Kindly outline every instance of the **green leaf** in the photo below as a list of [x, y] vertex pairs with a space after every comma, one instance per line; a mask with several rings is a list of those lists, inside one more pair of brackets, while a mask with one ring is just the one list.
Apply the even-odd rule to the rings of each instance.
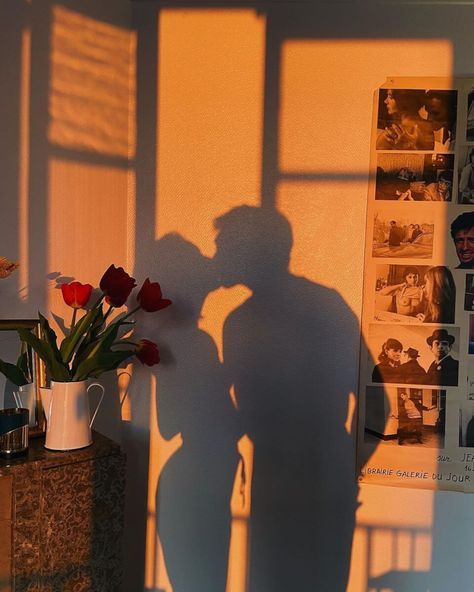
[[0, 372], [11, 382], [17, 386], [23, 386], [29, 382], [25, 375], [22, 371], [17, 365], [6, 362], [0, 359]]
[[102, 373], [116, 368], [125, 360], [135, 355], [135, 350], [124, 350], [120, 351], [98, 352], [94, 355], [84, 360], [78, 367], [72, 379], [74, 381], [84, 380], [89, 377], [97, 378]]
[[133, 324], [129, 322], [122, 322], [118, 320], [113, 323], [109, 325], [105, 331], [100, 335], [100, 340], [102, 345], [103, 345], [102, 349], [109, 349], [117, 338], [118, 332], [122, 325]]
[[30, 382], [29, 378], [31, 373], [30, 370], [28, 351], [28, 347], [27, 349], [21, 353], [17, 360], [16, 367], [24, 374], [25, 378], [28, 378], [27, 382]]
[[112, 323], [101, 333], [94, 339], [86, 343], [86, 340], [81, 344], [77, 351], [72, 364], [72, 374], [75, 375], [80, 364], [84, 361], [100, 353], [111, 352], [111, 348], [116, 339], [120, 328], [125, 325], [134, 325], [130, 322], [122, 321], [119, 319]]
[[44, 341], [40, 339], [29, 330], [21, 328], [17, 330], [21, 340], [25, 342], [33, 348], [33, 349], [43, 361], [50, 374], [51, 380], [66, 382], [72, 380], [68, 369], [62, 362], [57, 359], [58, 351], [55, 352], [48, 341]]
[[62, 342], [60, 349], [61, 360], [67, 365], [70, 361], [76, 348], [81, 340], [93, 325], [100, 313], [102, 309], [92, 309], [79, 320], [71, 330], [70, 334]]
[[80, 343], [74, 355], [72, 366], [72, 372], [74, 373], [77, 366], [91, 351], [91, 344], [95, 343], [96, 339], [102, 328], [105, 320], [103, 312], [102, 305], [98, 309], [98, 314], [96, 318], [89, 328], [84, 338]]
[[57, 338], [56, 334], [49, 324], [48, 320], [40, 313], [38, 313], [39, 319], [40, 320], [41, 334], [43, 337], [42, 341], [44, 341], [49, 347], [53, 356], [58, 362], [62, 362], [59, 350], [57, 346]]

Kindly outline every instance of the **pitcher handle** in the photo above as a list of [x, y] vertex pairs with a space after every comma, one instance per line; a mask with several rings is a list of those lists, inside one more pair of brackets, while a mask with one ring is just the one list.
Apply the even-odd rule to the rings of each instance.
[[21, 408], [23, 407], [19, 391], [13, 391], [13, 396], [17, 407]]
[[98, 386], [102, 391], [102, 393], [99, 401], [90, 422], [90, 426], [91, 428], [94, 421], [98, 411], [103, 399], [105, 393], [105, 389], [101, 384], [97, 383], [91, 383], [87, 388], [87, 392], [89, 392], [89, 389], [95, 386]]

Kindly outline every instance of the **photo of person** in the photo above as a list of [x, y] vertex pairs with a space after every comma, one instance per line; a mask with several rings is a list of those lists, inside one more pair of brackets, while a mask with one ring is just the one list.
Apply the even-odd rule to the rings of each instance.
[[459, 177], [458, 184], [458, 202], [461, 204], [474, 204], [474, 147], [462, 146], [459, 151], [458, 168], [458, 173]]
[[446, 266], [435, 266], [429, 268], [426, 272], [424, 277], [423, 294], [421, 305], [417, 314], [417, 318], [426, 323], [437, 323], [450, 324], [455, 322], [456, 287], [452, 273]]
[[464, 310], [469, 311], [474, 311], [474, 274], [466, 274], [465, 287]]
[[370, 380], [375, 383], [424, 384], [429, 385], [458, 386], [459, 364], [458, 360], [459, 328], [454, 327], [449, 329], [441, 328], [435, 329], [421, 325], [371, 325], [369, 335], [369, 360], [376, 360], [376, 364], [369, 364]]
[[420, 322], [416, 317], [423, 298], [423, 292], [421, 280], [428, 266], [405, 266], [384, 264], [376, 266], [375, 319], [383, 321], [408, 322]]
[[432, 150], [434, 146], [433, 129], [429, 122], [421, 117], [420, 113], [423, 108], [425, 94], [423, 90], [407, 89], [380, 89], [379, 96], [378, 124], [376, 146], [377, 150]]
[[373, 243], [372, 253], [373, 257], [427, 258], [432, 258], [434, 225], [429, 217], [429, 213], [425, 214], [422, 220], [414, 219], [415, 214], [411, 215], [410, 211], [400, 212], [400, 216], [391, 216], [387, 211], [375, 211], [374, 218]]
[[436, 90], [434, 89], [425, 91], [424, 103], [421, 116], [426, 118], [431, 123], [434, 137], [434, 150], [437, 152], [450, 151], [454, 151], [455, 147], [455, 136], [457, 113], [457, 91], [453, 90]]
[[450, 228], [450, 232], [454, 245], [459, 263], [456, 268], [459, 269], [474, 269], [474, 211], [470, 212], [465, 212], [456, 217], [453, 221]]
[[457, 91], [409, 89], [380, 89], [379, 96], [376, 150], [433, 150], [437, 152], [453, 151], [454, 147], [454, 133], [456, 121]]
[[421, 444], [429, 447], [438, 448], [444, 448], [445, 418], [445, 402], [446, 392], [428, 389], [418, 389], [412, 388], [408, 389], [398, 388], [398, 445]]
[[412, 384], [426, 384], [426, 372], [422, 366], [418, 363], [419, 353], [416, 349], [410, 347], [406, 350], [404, 350], [405, 360], [402, 365], [402, 370], [404, 377], [404, 382]]
[[465, 447], [474, 448], [474, 401], [465, 401], [461, 406], [459, 412], [459, 447]]
[[401, 361], [403, 346], [401, 342], [394, 338], [389, 338], [381, 345], [381, 350], [377, 356], [378, 364], [376, 364], [372, 372], [372, 382], [377, 383], [386, 383], [384, 382], [400, 383], [404, 382], [404, 378], [401, 367], [402, 365]]
[[364, 441], [370, 443], [381, 444], [385, 446], [392, 446], [405, 445], [434, 448], [444, 448], [446, 395], [446, 391], [428, 388], [413, 388], [389, 386], [381, 387], [368, 386], [366, 390], [365, 405]]
[[453, 358], [451, 354], [452, 347], [455, 341], [455, 337], [448, 333], [447, 329], [436, 329], [426, 340], [429, 347], [433, 355], [434, 360], [427, 370], [427, 384], [437, 384], [445, 386], [458, 386], [459, 361]]
[[452, 187], [454, 164], [454, 154], [420, 154], [398, 153], [378, 153], [377, 158], [376, 189], [375, 200], [422, 201], [452, 201]]
[[451, 271], [446, 266], [418, 266], [378, 265], [376, 271], [375, 319], [381, 321], [420, 323], [455, 323], [455, 313], [456, 287]]

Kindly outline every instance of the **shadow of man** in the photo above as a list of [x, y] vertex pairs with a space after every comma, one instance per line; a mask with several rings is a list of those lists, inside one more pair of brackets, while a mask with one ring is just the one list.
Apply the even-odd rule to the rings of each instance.
[[223, 286], [245, 285], [253, 292], [249, 299], [228, 316], [224, 326], [224, 364], [229, 382], [233, 383], [244, 430], [255, 444], [251, 495], [249, 592], [327, 591], [334, 592], [346, 590], [357, 500], [357, 487], [355, 479], [355, 441], [345, 428], [350, 392], [356, 392], [358, 324], [353, 314], [337, 292], [291, 274], [288, 269], [292, 238], [291, 226], [285, 217], [276, 211], [241, 205], [215, 220], [217, 252], [214, 259]]
[[230, 398], [228, 385], [213, 339], [197, 326], [202, 306], [208, 293], [218, 287], [217, 277], [211, 260], [203, 256], [197, 248], [178, 235], [167, 235], [157, 242], [154, 254], [163, 292], [173, 301], [173, 306], [165, 310], [158, 320], [157, 340], [166, 344], [167, 352], [161, 344], [162, 362], [157, 370], [157, 410], [159, 429], [162, 436], [169, 441], [180, 433], [182, 444], [167, 462], [160, 476], [156, 496], [157, 519], [156, 526], [161, 542], [169, 578], [175, 592], [224, 592], [226, 587], [231, 520], [230, 502], [234, 480], [240, 457], [237, 451], [237, 442], [240, 436], [237, 413]]

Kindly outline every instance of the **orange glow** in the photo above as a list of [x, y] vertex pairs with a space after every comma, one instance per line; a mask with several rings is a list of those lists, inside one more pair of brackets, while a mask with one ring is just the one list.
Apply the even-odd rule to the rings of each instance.
[[[159, 29], [157, 179], [155, 235], [157, 239], [170, 232], [176, 232], [197, 246], [204, 255], [212, 256], [214, 252], [213, 220], [233, 207], [244, 204], [259, 205], [261, 185], [265, 19], [252, 10], [177, 10], [167, 9], [160, 12]], [[246, 584], [246, 563], [248, 540], [248, 515], [250, 504], [250, 480], [252, 461], [252, 446], [247, 437], [239, 441], [239, 449], [245, 460], [247, 480], [243, 497], [241, 492], [240, 469], [236, 477], [231, 504], [233, 518], [227, 588], [228, 592], [244, 592]], [[220, 289], [208, 295], [203, 307], [199, 328], [207, 332], [216, 344], [222, 362], [222, 326], [229, 313], [242, 303], [251, 294], [247, 288], [237, 286], [229, 290]], [[151, 422], [152, 441], [158, 456], [150, 457], [150, 471], [149, 514], [155, 516], [154, 499], [156, 484], [165, 461], [173, 451], [156, 431], [156, 423]], [[159, 543], [147, 555], [147, 585], [171, 592]], [[154, 519], [149, 519], [148, 548], [155, 539]]]
[[244, 461], [245, 477], [245, 484], [242, 483], [242, 460], [239, 466], [234, 484], [231, 502], [232, 520], [227, 587], [227, 592], [245, 592], [247, 581], [247, 559], [249, 551], [249, 529], [248, 520], [250, 515], [251, 499], [251, 488], [253, 464], [253, 445], [249, 437], [245, 436], [239, 440], [238, 449]]
[[126, 158], [130, 156], [130, 146], [135, 147], [134, 106], [134, 94], [135, 75], [134, 64], [135, 38], [133, 32], [104, 23], [56, 5], [53, 10], [51, 69], [51, 89], [49, 102], [50, 120], [48, 135], [51, 142], [60, 146]]
[[31, 30], [27, 28], [22, 31], [21, 68], [20, 109], [19, 168], [19, 195], [18, 199], [19, 221], [19, 259], [21, 263], [19, 270], [19, 297], [25, 301], [28, 297], [29, 265], [29, 181], [29, 159], [30, 155], [29, 136], [30, 116], [29, 118], [30, 100], [31, 43]]
[[116, 371], [117, 377], [117, 385], [120, 404], [120, 409], [121, 421], [126, 422], [130, 422], [132, 419], [132, 412], [129, 394], [129, 388], [133, 372], [133, 364], [129, 363], [126, 368], [121, 368]]
[[[325, 180], [315, 182], [306, 182], [284, 181], [279, 184], [277, 195], [278, 208], [289, 220], [293, 228], [294, 242], [289, 270], [296, 275], [301, 275], [311, 280], [336, 289], [350, 303], [351, 292], [346, 292], [347, 288], [351, 289], [343, 279], [348, 272], [348, 261], [338, 258], [337, 253], [354, 251], [359, 248], [362, 253], [363, 242], [354, 244], [354, 236], [358, 236], [364, 220], [365, 208], [360, 205], [366, 202], [367, 183], [363, 181], [348, 183]], [[340, 200], [340, 215], [326, 215], [325, 210], [334, 208], [334, 202]], [[350, 275], [362, 277], [362, 270], [351, 264]], [[353, 209], [342, 196], [346, 197], [350, 191], [350, 200], [354, 205]], [[354, 256], [354, 261], [361, 261], [361, 256]]]
[[[404, 75], [409, 62], [411, 76], [431, 75], [448, 77], [452, 74], [453, 52], [451, 42], [442, 39], [398, 40], [291, 40], [284, 42], [281, 51], [281, 72], [279, 142], [278, 146], [280, 174], [276, 198], [277, 207], [290, 220], [294, 235], [291, 272], [335, 289], [360, 319], [363, 270], [364, 241], [372, 116], [373, 92], [390, 76]], [[431, 528], [433, 517], [433, 497], [431, 492], [362, 485], [352, 552], [351, 572], [347, 589], [353, 592], [375, 591], [369, 584], [370, 579], [394, 570], [429, 571], [431, 559]], [[428, 471], [437, 467], [434, 453]], [[349, 260], [341, 255], [348, 253], [353, 255]], [[441, 255], [443, 245], [436, 247]]]
[[[107, 267], [111, 264], [126, 266], [127, 260], [127, 170], [62, 161], [52, 159], [49, 168], [49, 195], [47, 245], [48, 257], [47, 268], [48, 272], [59, 272], [63, 275], [96, 285]], [[64, 311], [69, 315], [63, 302], [60, 290], [52, 290], [46, 307], [59, 314]]]
[[263, 79], [265, 19], [252, 10], [163, 10], [160, 17], [159, 39], [157, 203], [156, 238], [170, 232], [178, 232], [199, 247], [204, 254], [211, 255], [214, 251], [213, 236], [211, 232], [213, 219], [236, 205], [259, 203], [261, 175]]
[[372, 93], [384, 82], [387, 75], [406, 75], [408, 63], [410, 76], [425, 76], [429, 73], [438, 76], [450, 76], [452, 72], [452, 46], [449, 41], [441, 39], [395, 40], [347, 40], [311, 41], [289, 40], [283, 45], [281, 54], [282, 72], [279, 160], [282, 172], [314, 172], [324, 176], [333, 173], [340, 174], [349, 181], [352, 173], [362, 174], [364, 182], [367, 176], [372, 113], [367, 111], [367, 104], [372, 104]]
[[[145, 584], [147, 589], [152, 589], [157, 586], [165, 592], [171, 592], [172, 590], [168, 577], [161, 547], [156, 534], [156, 505], [155, 501], [156, 487], [160, 473], [167, 461], [179, 448], [182, 444], [180, 434], [168, 441], [164, 439], [156, 428], [158, 421], [155, 398], [150, 396], [150, 434], [148, 488], [148, 507], [145, 576]], [[150, 393], [155, 393], [157, 389], [157, 383], [156, 376], [151, 375]]]
[[239, 285], [230, 289], [220, 288], [208, 294], [203, 306], [201, 317], [199, 320], [199, 328], [208, 333], [213, 339], [217, 347], [220, 361], [223, 362], [223, 346], [222, 341], [223, 327], [224, 323], [228, 316], [246, 300], [250, 297], [251, 291], [244, 286]]

